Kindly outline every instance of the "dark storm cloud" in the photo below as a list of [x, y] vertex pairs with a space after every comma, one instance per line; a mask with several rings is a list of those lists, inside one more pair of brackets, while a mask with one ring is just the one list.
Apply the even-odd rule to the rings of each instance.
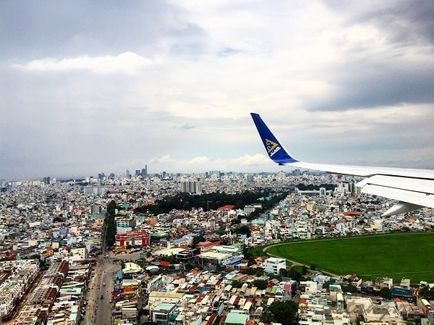
[[94, 55], [116, 54], [126, 50], [135, 52], [146, 53], [153, 50], [162, 35], [177, 33], [178, 38], [188, 35], [190, 37], [201, 32], [198, 28], [193, 26], [185, 27], [181, 23], [174, 26], [179, 9], [175, 9], [164, 1], [151, 0], [143, 1], [86, 1], [82, 0], [74, 1], [1, 1], [0, 6], [0, 34], [1, 48], [0, 57], [4, 59], [12, 58], [22, 60], [46, 57], [72, 57], [83, 54]]
[[411, 43], [421, 41], [430, 43], [434, 43], [434, 1], [426, 0], [414, 0], [410, 1], [404, 0], [395, 0], [387, 2], [375, 2], [363, 4], [361, 1], [348, 1], [326, 0], [323, 2], [330, 8], [340, 13], [345, 17], [346, 25], [373, 23], [380, 27], [386, 34], [389, 39], [400, 44], [400, 42]]
[[[434, 1], [416, 1], [392, 1], [387, 6], [381, 3], [361, 6], [359, 2], [324, 1], [328, 6], [341, 15], [344, 19], [343, 27], [348, 28], [354, 26], [375, 26], [386, 44], [384, 49], [373, 48], [373, 44], [366, 43], [349, 50], [345, 63], [340, 63], [330, 68], [325, 79], [338, 90], [326, 97], [307, 100], [307, 106], [309, 110], [345, 110], [361, 108], [372, 108], [388, 105], [397, 105], [405, 103], [434, 103], [434, 68], [432, 58], [434, 54]], [[424, 57], [415, 58], [411, 57], [422, 53]]]
[[390, 6], [386, 9], [375, 10], [375, 6], [372, 11], [361, 13], [355, 16], [353, 23], [365, 23], [372, 22], [380, 26], [383, 30], [387, 32], [392, 42], [399, 42], [409, 43], [423, 41], [430, 43], [434, 43], [434, 1], [416, 0], [411, 1], [393, 1]]
[[434, 103], [434, 70], [432, 66], [412, 67], [402, 67], [389, 62], [375, 63], [371, 61], [375, 60], [371, 58], [363, 62], [352, 62], [345, 66], [341, 66], [340, 69], [334, 71], [333, 79], [329, 81], [340, 89], [332, 96], [324, 98], [308, 100], [306, 106], [311, 110], [344, 110], [362, 108], [374, 108], [379, 106], [396, 105], [404, 103]]

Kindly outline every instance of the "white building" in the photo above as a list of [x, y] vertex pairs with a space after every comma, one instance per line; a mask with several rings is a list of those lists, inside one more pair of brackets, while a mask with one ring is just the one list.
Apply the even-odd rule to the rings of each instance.
[[286, 260], [287, 259], [270, 257], [271, 258], [267, 258], [264, 262], [264, 271], [267, 273], [275, 274], [278, 275], [280, 270], [282, 269], [286, 269]]
[[88, 252], [86, 247], [73, 247], [75, 248], [71, 248], [71, 254], [73, 257], [73, 259], [80, 260], [89, 258], [88, 257]]
[[186, 193], [195, 194], [201, 194], [202, 192], [202, 186], [201, 182], [194, 180], [183, 180], [181, 183], [181, 188], [182, 192]]

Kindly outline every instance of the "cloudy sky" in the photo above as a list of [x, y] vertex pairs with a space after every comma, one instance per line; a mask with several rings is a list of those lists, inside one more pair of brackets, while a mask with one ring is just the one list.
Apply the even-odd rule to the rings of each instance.
[[219, 169], [229, 171], [271, 171], [280, 169], [268, 161], [248, 112], [259, 112], [294, 157], [310, 162], [318, 162], [429, 168], [434, 168], [434, 2], [430, 0], [398, 1], [285, 1], [274, 0], [120, 1], [26, 1], [4, 0], [0, 5], [0, 178], [83, 175], [140, 168], [147, 162], [150, 171], [190, 172]]

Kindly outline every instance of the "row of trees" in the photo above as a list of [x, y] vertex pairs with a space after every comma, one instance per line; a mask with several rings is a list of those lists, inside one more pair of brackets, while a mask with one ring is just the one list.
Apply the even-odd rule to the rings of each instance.
[[333, 190], [338, 186], [335, 184], [325, 184], [317, 185], [300, 183], [296, 186], [299, 190], [303, 191], [308, 190], [319, 190], [320, 188], [324, 188], [327, 190]]
[[262, 206], [263, 207], [259, 209], [255, 209], [247, 218], [248, 220], [252, 220], [260, 215], [273, 208], [289, 194], [289, 192], [284, 192], [282, 193], [275, 193], [271, 195], [265, 200], [261, 202]]
[[[282, 195], [281, 193], [276, 194], [269, 190], [257, 191], [259, 192], [245, 191], [241, 193], [231, 194], [217, 192], [199, 195], [193, 195], [186, 193], [181, 193], [174, 196], [165, 198], [161, 200], [157, 200], [155, 204], [150, 206], [137, 208], [135, 212], [148, 212], [154, 214], [167, 213], [173, 209], [184, 210], [190, 210], [193, 208], [201, 208], [206, 211], [212, 209], [214, 210], [224, 205], [234, 205], [237, 209], [242, 208], [246, 205], [256, 203], [262, 198], [269, 198], [263, 200], [262, 203], [265, 209], [269, 209], [277, 202], [281, 199]], [[280, 199], [276, 199], [277, 195]], [[287, 193], [282, 196], [285, 197]]]
[[105, 242], [108, 247], [114, 246], [115, 242], [116, 229], [115, 216], [115, 211], [117, 207], [116, 203], [113, 200], [108, 203], [106, 215], [104, 222], [105, 232]]

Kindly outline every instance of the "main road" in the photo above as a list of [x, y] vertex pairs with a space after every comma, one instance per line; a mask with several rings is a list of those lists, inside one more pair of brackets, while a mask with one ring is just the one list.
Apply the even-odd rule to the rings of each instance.
[[110, 325], [112, 318], [112, 297], [114, 277], [116, 273], [120, 270], [120, 266], [113, 260], [109, 256], [106, 245], [106, 232], [107, 228], [106, 223], [104, 223], [101, 236], [101, 248], [102, 254], [98, 257], [93, 278], [92, 278], [89, 291], [87, 297], [87, 312], [82, 324], [87, 325], [93, 324]]
[[101, 256], [98, 259], [93, 278], [90, 285], [90, 288], [87, 299], [87, 309], [86, 316], [83, 322], [84, 325], [96, 324], [107, 325], [111, 324], [112, 302], [113, 281], [116, 273], [120, 270], [120, 266], [111, 259]]

